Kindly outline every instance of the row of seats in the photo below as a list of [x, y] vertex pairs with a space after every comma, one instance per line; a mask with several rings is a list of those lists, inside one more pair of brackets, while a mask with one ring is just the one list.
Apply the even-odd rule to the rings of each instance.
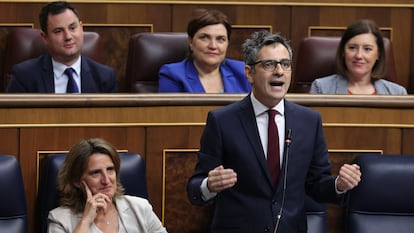
[[[188, 53], [188, 38], [186, 33], [172, 32], [164, 32], [156, 33], [147, 32], [134, 35], [130, 38], [129, 45], [125, 77], [129, 92], [157, 92], [158, 88], [158, 70], [163, 64], [175, 62], [179, 61], [185, 58]], [[292, 83], [292, 92], [308, 93], [313, 79], [336, 73], [335, 62], [336, 50], [340, 41], [340, 37], [306, 37], [301, 41], [295, 63], [294, 79]], [[38, 56], [46, 51], [40, 37], [40, 30], [36, 29], [20, 27], [11, 29], [8, 35], [6, 50], [6, 60], [3, 71], [3, 85], [5, 89], [9, 79], [12, 66], [24, 60]], [[102, 49], [99, 38], [99, 34], [92, 32], [85, 32], [82, 53], [102, 63], [103, 63]], [[386, 54], [387, 72], [385, 79], [396, 82], [396, 72], [391, 42], [388, 38], [384, 38]]]
[[[350, 192], [347, 199], [346, 224], [346, 232], [353, 233], [387, 233], [391, 232], [410, 233], [414, 227], [414, 188], [411, 184], [414, 173], [414, 156], [402, 155], [380, 155], [375, 154], [358, 156], [355, 162], [361, 166], [362, 180], [357, 188]], [[14, 156], [6, 155], [0, 155], [0, 202], [0, 232], [28, 233], [27, 223], [28, 217], [21, 169], [18, 161]], [[47, 232], [47, 216], [49, 211], [58, 205], [58, 193], [56, 189], [56, 179], [58, 171], [64, 161], [66, 153], [47, 155], [41, 162], [39, 188], [36, 210], [37, 221], [36, 232], [41, 233]], [[145, 170], [145, 162], [140, 155], [127, 152], [120, 152], [121, 166], [120, 178], [127, 194], [148, 198]], [[306, 203], [309, 233], [322, 233], [327, 232], [327, 218], [325, 206], [307, 198]]]

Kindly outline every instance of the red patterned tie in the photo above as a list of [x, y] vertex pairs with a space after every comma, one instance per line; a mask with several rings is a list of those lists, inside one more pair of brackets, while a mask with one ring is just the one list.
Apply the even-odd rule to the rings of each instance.
[[280, 162], [279, 141], [278, 130], [275, 121], [275, 117], [277, 113], [277, 111], [272, 109], [267, 110], [269, 118], [268, 131], [268, 141], [267, 156], [267, 160], [268, 166], [272, 180], [272, 183], [274, 187], [276, 186], [280, 171]]

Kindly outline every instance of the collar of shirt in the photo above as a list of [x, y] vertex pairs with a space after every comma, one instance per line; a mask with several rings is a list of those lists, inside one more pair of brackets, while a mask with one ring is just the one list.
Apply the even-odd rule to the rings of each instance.
[[[249, 96], [251, 96], [251, 100], [255, 114], [256, 117], [265, 113], [269, 108], [264, 105], [256, 99], [253, 93]], [[276, 110], [283, 118], [284, 116], [284, 99], [282, 99], [277, 105], [272, 107], [272, 109]]]
[[[67, 78], [65, 73], [64, 75], [65, 70], [68, 66], [59, 62], [58, 62], [52, 58], [52, 62], [54, 75], [55, 83], [55, 93], [66, 93]], [[74, 79], [78, 86], [80, 90], [81, 88], [80, 82], [81, 64], [81, 55], [78, 60], [73, 64], [70, 67], [72, 67], [75, 71]]]
[[[257, 100], [253, 94], [251, 94], [251, 100], [255, 114], [256, 122], [262, 146], [263, 151], [266, 158], [267, 158], [267, 153], [268, 135], [267, 131], [268, 123], [268, 118], [267, 111], [269, 108], [264, 105]], [[284, 105], [284, 98], [276, 106], [271, 107], [279, 113], [276, 116], [276, 122], [278, 130], [279, 138], [280, 159], [280, 163], [282, 166], [284, 149], [285, 132], [285, 128]]]

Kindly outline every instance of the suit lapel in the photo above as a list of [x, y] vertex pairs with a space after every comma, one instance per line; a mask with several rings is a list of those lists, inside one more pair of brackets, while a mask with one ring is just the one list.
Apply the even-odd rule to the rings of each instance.
[[226, 61], [225, 59], [223, 63], [220, 67], [220, 72], [222, 75], [223, 87], [225, 92], [234, 92], [234, 86], [235, 88], [238, 84], [233, 72], [231, 72], [230, 68], [226, 65]]
[[44, 59], [42, 63], [42, 74], [41, 76], [42, 80], [44, 83], [45, 90], [43, 90], [47, 93], [55, 93], [54, 76], [53, 67], [51, 57], [50, 55], [45, 55]]
[[203, 87], [199, 78], [198, 73], [191, 59], [187, 58], [186, 63], [186, 77], [190, 85], [194, 92], [205, 92], [204, 87]]
[[374, 87], [376, 91], [376, 94], [389, 94], [389, 93], [386, 86], [382, 80], [380, 79], [374, 81]]
[[116, 205], [122, 222], [124, 227], [126, 228], [126, 232], [134, 232], [136, 231], [138, 227], [137, 224], [135, 224], [139, 216], [135, 216], [135, 212], [130, 209], [125, 198], [119, 198], [117, 199], [116, 200]]
[[348, 82], [346, 78], [341, 76], [339, 76], [341, 77], [337, 79], [336, 86], [337, 91], [335, 92], [338, 94], [348, 94]]
[[295, 120], [294, 110], [293, 106], [290, 102], [285, 99], [285, 115], [284, 113], [285, 121], [285, 132], [288, 129], [293, 129], [291, 128], [295, 126], [294, 122]]
[[[284, 99], [285, 111], [284, 115], [285, 121], [285, 135], [284, 135], [286, 138], [286, 133], [289, 128], [293, 131], [291, 132], [296, 132], [300, 131], [296, 128], [295, 120], [296, 122], [298, 120], [295, 109], [295, 105], [289, 102], [288, 100]], [[282, 165], [277, 188], [276, 193], [282, 192], [283, 190], [283, 182], [285, 178], [285, 174], [284, 170], [286, 169], [286, 148], [284, 148]], [[289, 157], [292, 157], [294, 153], [289, 153]]]
[[259, 162], [261, 169], [266, 175], [268, 182], [267, 182], [271, 187], [272, 185], [270, 174], [268, 171], [267, 163], [263, 149], [258, 130], [257, 125], [255, 114], [253, 108], [250, 97], [251, 92], [247, 97], [244, 98], [241, 102], [240, 110], [238, 114], [240, 119], [247, 138], [254, 150], [256, 159]]
[[82, 56], [81, 61], [81, 92], [83, 93], [88, 92], [92, 92], [91, 89], [94, 85], [93, 78], [94, 77], [90, 75], [90, 68], [85, 56]]

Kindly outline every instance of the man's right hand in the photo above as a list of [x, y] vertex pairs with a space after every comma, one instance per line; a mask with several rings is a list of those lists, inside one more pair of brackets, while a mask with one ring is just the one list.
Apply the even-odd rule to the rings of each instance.
[[214, 169], [209, 172], [208, 175], [207, 186], [210, 192], [220, 192], [235, 185], [237, 181], [237, 173], [232, 170], [234, 169], [226, 169], [221, 165]]

